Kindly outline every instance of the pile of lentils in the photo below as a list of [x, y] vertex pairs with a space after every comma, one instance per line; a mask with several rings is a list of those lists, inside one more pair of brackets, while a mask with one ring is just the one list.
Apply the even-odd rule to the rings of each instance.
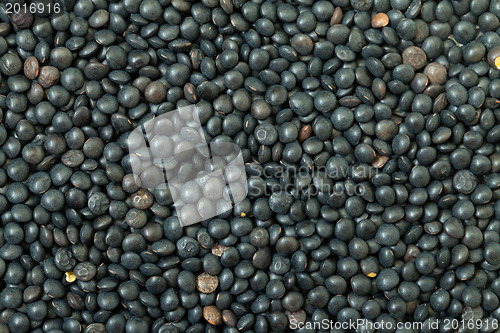
[[[460, 332], [498, 332], [500, 285], [500, 101], [500, 1], [479, 0], [273, 0], [188, 0], [32, 0], [15, 13], [7, 0], [0, 4], [0, 225], [0, 332], [49, 333], [285, 332], [300, 326], [299, 332], [374, 332], [369, 323], [386, 323], [378, 332], [459, 332], [450, 320], [471, 320]], [[148, 191], [135, 181], [126, 140], [133, 129], [156, 116], [195, 103], [208, 142], [233, 142], [240, 146], [248, 177], [249, 196], [225, 213], [192, 226], [181, 227], [169, 188]], [[313, 323], [355, 321], [365, 318], [366, 328], [310, 328]], [[423, 322], [419, 329], [395, 328], [398, 322]], [[46, 6], [32, 14], [29, 4]]]

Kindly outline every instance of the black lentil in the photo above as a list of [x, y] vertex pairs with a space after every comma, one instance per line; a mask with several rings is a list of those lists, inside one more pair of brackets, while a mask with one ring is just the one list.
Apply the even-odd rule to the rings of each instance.
[[[500, 184], [499, 123], [500, 75], [500, 7], [496, 1], [333, 0], [289, 2], [142, 0], [106, 1], [75, 0], [49, 3], [56, 11], [31, 12], [25, 7], [6, 15], [7, 2], [0, 11], [0, 272], [4, 285], [0, 297], [0, 331], [25, 332], [282, 332], [295, 329], [294, 323], [366, 319], [373, 322], [423, 322], [418, 332], [448, 332], [443, 320], [476, 320], [473, 331], [492, 332], [483, 323], [499, 321], [500, 209], [498, 198]], [[217, 178], [195, 181], [201, 147], [176, 147], [170, 134], [181, 122], [154, 119], [175, 109], [195, 103], [206, 142], [234, 142], [239, 147], [248, 179], [248, 196], [228, 209], [220, 206], [238, 191]], [[143, 177], [135, 177], [132, 168], [137, 164], [131, 132], [138, 127], [147, 132], [153, 119], [156, 138], [146, 137], [147, 148], [164, 161], [171, 157], [182, 162], [180, 178], [192, 179], [177, 187], [153, 188], [164, 179], [156, 165], [146, 168]], [[183, 227], [182, 219], [196, 209], [209, 220]], [[179, 135], [197, 140], [201, 134], [187, 129]], [[242, 172], [226, 169], [226, 180], [236, 179]], [[177, 198], [188, 205], [177, 217]], [[372, 332], [361, 325], [356, 331]]]

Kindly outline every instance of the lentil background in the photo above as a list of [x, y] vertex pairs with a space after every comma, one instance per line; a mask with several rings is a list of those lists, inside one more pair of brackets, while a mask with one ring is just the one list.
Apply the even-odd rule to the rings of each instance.
[[[438, 330], [430, 324], [445, 319], [474, 320], [475, 326], [465, 325], [459, 332], [498, 332], [500, 285], [500, 121], [500, 1], [476, 0], [431, 1], [411, 0], [254, 1], [236, 0], [63, 0], [58, 14], [51, 0], [31, 0], [27, 4], [45, 4], [45, 11], [8, 13], [5, 0], [0, 5], [0, 332], [33, 333], [286, 332], [291, 322], [345, 321], [363, 319], [394, 324], [379, 332], [458, 332], [442, 321]], [[249, 178], [249, 197], [219, 217], [181, 228], [168, 190], [147, 191], [134, 181], [127, 144], [128, 133], [143, 123], [166, 112], [196, 103], [208, 142], [236, 142], [241, 148]], [[399, 322], [423, 322], [423, 329], [395, 329]], [[356, 332], [373, 332], [361, 326]]]

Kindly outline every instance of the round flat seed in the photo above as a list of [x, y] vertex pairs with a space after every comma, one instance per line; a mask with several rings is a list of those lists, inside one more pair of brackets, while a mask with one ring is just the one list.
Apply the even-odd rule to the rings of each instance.
[[222, 318], [222, 314], [220, 310], [214, 305], [208, 305], [210, 306], [205, 306], [203, 309], [203, 316], [207, 322], [208, 322], [213, 325], [221, 325], [223, 321]]
[[33, 56], [31, 56], [26, 59], [24, 63], [24, 73], [25, 77], [31, 80], [35, 80], [39, 73], [39, 63], [37, 58]]
[[371, 21], [371, 26], [374, 28], [381, 28], [387, 26], [389, 23], [389, 17], [384, 13], [379, 13], [375, 15], [374, 15]]
[[217, 289], [219, 282], [218, 278], [217, 276], [213, 276], [206, 273], [203, 273], [197, 277], [196, 280], [196, 287], [200, 292], [208, 294], [213, 292]]
[[415, 70], [418, 70], [424, 67], [427, 61], [427, 57], [425, 53], [421, 48], [414, 46], [410, 46], [403, 51], [402, 56], [402, 60], [404, 64], [408, 64], [412, 66]]
[[424, 74], [428, 77], [431, 84], [444, 84], [447, 79], [447, 72], [445, 67], [441, 64], [436, 62], [432, 62], [426, 66], [424, 70]]

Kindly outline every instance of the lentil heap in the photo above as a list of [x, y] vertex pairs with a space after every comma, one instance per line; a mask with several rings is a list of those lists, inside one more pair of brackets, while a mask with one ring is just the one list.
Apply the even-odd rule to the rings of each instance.
[[[284, 332], [298, 327], [300, 332], [375, 332], [374, 324], [384, 324], [377, 332], [498, 332], [500, 285], [500, 82], [500, 1], [476, 0], [289, 0], [285, 1], [199, 0], [32, 0], [19, 7], [6, 0], [0, 4], [0, 214], [0, 332], [51, 333]], [[127, 141], [132, 130], [159, 115], [195, 103], [208, 142], [233, 142], [240, 146], [248, 177], [248, 197], [229, 211], [197, 224], [181, 227], [169, 189], [148, 190], [135, 183]], [[333, 325], [363, 319], [358, 327]], [[417, 327], [398, 327], [398, 323], [424, 323]], [[332, 320], [329, 327], [312, 326]]]

